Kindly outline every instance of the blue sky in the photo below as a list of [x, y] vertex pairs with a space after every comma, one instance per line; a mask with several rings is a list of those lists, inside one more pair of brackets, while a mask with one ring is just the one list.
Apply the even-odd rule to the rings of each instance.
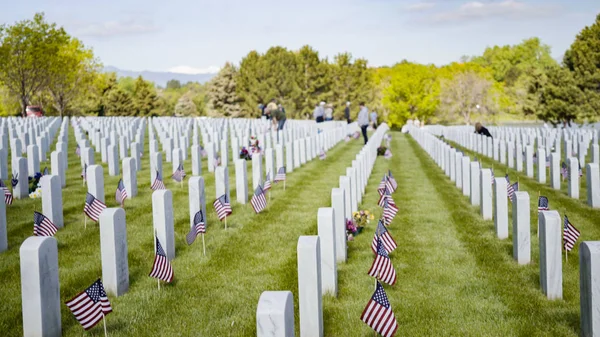
[[107, 0], [101, 1], [77, 0], [0, 0], [0, 23], [10, 23], [32, 17], [35, 12], [45, 11], [48, 20], [56, 22], [93, 49], [104, 64], [130, 70], [176, 71], [189, 73], [210, 72], [228, 61], [237, 63], [252, 49], [263, 52], [271, 46], [281, 45], [294, 50], [308, 43], [319, 51], [321, 56], [331, 58], [338, 52], [347, 51], [358, 57], [367, 58], [372, 66], [391, 65], [403, 59], [424, 63], [443, 64], [458, 60], [461, 56], [481, 54], [485, 46], [515, 44], [528, 37], [537, 36], [552, 47], [553, 56], [559, 59], [572, 42], [576, 34], [585, 26], [593, 23], [600, 10], [599, 0], [380, 0], [306, 0], [302, 1], [232, 0], [209, 1], [201, 0]]

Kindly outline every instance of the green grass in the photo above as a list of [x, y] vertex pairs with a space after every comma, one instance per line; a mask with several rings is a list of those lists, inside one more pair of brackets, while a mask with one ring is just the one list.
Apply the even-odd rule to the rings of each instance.
[[[397, 285], [385, 287], [399, 324], [398, 336], [575, 336], [579, 334], [578, 252], [576, 247], [564, 268], [564, 301], [547, 301], [540, 290], [535, 202], [538, 189], [549, 198], [552, 209], [568, 209], [571, 221], [582, 231], [583, 240], [599, 237], [600, 229], [596, 227], [600, 214], [579, 201], [521, 176], [521, 187], [532, 195], [532, 264], [520, 267], [512, 258], [512, 239], [498, 240], [494, 234], [492, 221], [483, 221], [478, 212], [410, 136], [393, 132], [392, 160], [377, 159], [360, 209], [368, 209], [379, 215], [377, 184], [389, 167], [400, 185], [394, 197], [401, 210], [389, 228], [400, 247], [390, 255], [399, 276]], [[254, 216], [251, 206], [234, 205], [234, 213], [227, 223], [232, 227], [225, 231], [212, 210], [208, 212], [207, 256], [203, 258], [201, 244], [185, 245], [185, 235], [189, 227], [187, 189], [169, 181], [174, 193], [176, 258], [173, 262], [176, 281], [157, 290], [156, 281], [148, 277], [153, 258], [152, 224], [148, 157], [144, 156], [143, 171], [138, 175], [140, 196], [126, 202], [131, 290], [122, 297], [111, 299], [115, 312], [106, 318], [110, 336], [255, 336], [255, 311], [259, 296], [264, 290], [292, 290], [296, 309], [296, 329], [298, 333], [296, 244], [299, 235], [316, 235], [317, 208], [330, 206], [331, 190], [361, 147], [360, 140], [341, 144], [330, 150], [326, 161], [313, 161], [289, 175], [285, 193], [275, 184], [271, 201], [266, 212]], [[101, 275], [98, 227], [94, 224], [84, 231], [82, 220], [83, 195], [76, 156], [70, 155], [69, 183], [64, 193], [66, 227], [58, 232], [61, 294], [63, 302], [83, 289]], [[349, 246], [347, 263], [338, 264], [338, 297], [325, 296], [323, 304], [325, 336], [373, 336], [373, 331], [360, 320], [360, 315], [374, 289], [374, 280], [366, 274], [374, 258], [370, 246], [376, 222], [372, 222]], [[4, 337], [22, 335], [18, 246], [32, 231], [30, 216], [35, 200], [20, 200], [8, 209], [9, 251], [2, 254], [0, 261], [0, 331]], [[64, 336], [83, 335], [102, 336], [102, 328], [98, 326], [85, 334], [63, 303], [62, 316]], [[113, 196], [118, 178], [105, 175], [105, 189], [110, 208], [116, 206]], [[205, 173], [207, 201], [215, 197], [213, 175]], [[503, 167], [495, 165], [496, 176], [504, 175]], [[71, 138], [69, 152], [74, 153], [74, 143]], [[489, 166], [490, 162], [482, 158], [483, 164]]]

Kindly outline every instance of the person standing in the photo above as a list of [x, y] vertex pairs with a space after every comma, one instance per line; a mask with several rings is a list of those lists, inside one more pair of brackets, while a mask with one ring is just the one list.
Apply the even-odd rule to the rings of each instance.
[[346, 106], [344, 110], [344, 114], [345, 118], [346, 119], [348, 124], [352, 123], [351, 122], [350, 117], [350, 101], [346, 102]]
[[377, 129], [377, 117], [378, 117], [376, 112], [374, 111], [372, 111], [370, 115], [370, 119], [372, 124], [373, 129]]
[[324, 111], [323, 107], [325, 104], [325, 102], [321, 102], [320, 104], [316, 105], [315, 109], [313, 113], [313, 116], [318, 124], [324, 121]]
[[367, 129], [369, 125], [369, 113], [367, 108], [364, 103], [365, 102], [361, 102], [359, 106], [360, 110], [358, 115], [357, 122], [361, 129], [365, 145], [368, 142]]
[[331, 104], [328, 104], [325, 109], [324, 112], [326, 122], [327, 121], [332, 121], [333, 119], [333, 108]]

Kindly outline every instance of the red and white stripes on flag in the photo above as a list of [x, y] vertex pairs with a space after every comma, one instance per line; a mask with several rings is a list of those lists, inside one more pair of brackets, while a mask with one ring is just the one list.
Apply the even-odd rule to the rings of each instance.
[[33, 230], [35, 236], [53, 236], [59, 229], [54, 225], [52, 221], [44, 215], [38, 212], [34, 211], [34, 232]]
[[384, 247], [381, 239], [377, 239], [377, 250], [375, 258], [371, 267], [368, 274], [390, 285], [394, 285], [396, 281], [396, 272], [393, 266], [386, 250]]
[[226, 194], [224, 194], [215, 200], [213, 204], [214, 207], [216, 212], [219, 219], [221, 221], [226, 218], [226, 217], [232, 213], [232, 209]]
[[564, 219], [564, 225], [563, 236], [564, 248], [567, 252], [573, 250], [574, 246], [580, 235], [580, 231], [572, 225], [568, 219], [568, 218], [565, 214]]
[[275, 184], [276, 183], [281, 181], [285, 181], [286, 179], [286, 168], [284, 167], [280, 167], [274, 179]]
[[206, 231], [203, 214], [202, 210], [200, 210], [195, 214], [194, 219], [194, 223], [190, 230], [186, 236], [186, 241], [188, 245], [191, 245], [195, 240], [199, 234], [204, 234]]
[[382, 218], [385, 225], [390, 225], [393, 220], [395, 216], [399, 210], [391, 196], [387, 196], [384, 201], [383, 214]]
[[271, 189], [271, 183], [270, 176], [270, 172], [267, 172], [265, 181], [263, 189], [265, 192]]
[[388, 170], [387, 178], [389, 182], [389, 185], [392, 187], [391, 192], [392, 193], [396, 191], [398, 187], [397, 183], [391, 172], [391, 170]]
[[184, 178], [186, 175], [185, 171], [183, 167], [183, 164], [179, 164], [178, 168], [176, 170], [172, 175], [172, 179], [176, 181], [177, 182], [181, 182]]
[[395, 250], [397, 248], [397, 244], [390, 234], [386, 227], [383, 224], [381, 220], [379, 220], [378, 224], [372, 243], [371, 247], [373, 252], [377, 255], [377, 249], [378, 239], [381, 239], [384, 247], [388, 254]]
[[107, 207], [104, 203], [97, 199], [90, 193], [88, 192], [86, 196], [85, 204], [84, 208], [84, 212], [88, 217], [94, 221], [98, 222], [99, 217], [103, 210], [107, 208]]
[[376, 289], [361, 316], [361, 320], [378, 333], [384, 337], [393, 337], [398, 329], [398, 325], [390, 304], [382, 285], [378, 281], [377, 284]]
[[158, 238], [156, 238], [156, 253], [152, 269], [149, 276], [169, 283], [173, 280], [173, 270], [171, 265], [160, 243]]
[[160, 172], [156, 171], [156, 176], [154, 181], [150, 188], [153, 190], [162, 190], [166, 189], [166, 186], [165, 186], [161, 176]]
[[122, 179], [120, 179], [118, 183], [118, 186], [115, 193], [115, 197], [116, 201], [121, 205], [122, 208], [124, 206], [124, 202], [125, 200], [128, 196]]
[[108, 314], [112, 312], [112, 308], [100, 278], [85, 290], [70, 300], [65, 303], [72, 313], [85, 330], [89, 330]]
[[255, 190], [253, 197], [251, 199], [251, 204], [254, 210], [257, 215], [259, 213], [266, 208], [267, 203], [265, 195], [265, 191], [263, 189], [259, 184]]
[[388, 180], [387, 175], [384, 175], [384, 176], [380, 182], [377, 189], [380, 196], [381, 196], [385, 193], [387, 180]]
[[13, 196], [10, 190], [4, 183], [1, 179], [0, 181], [0, 193], [2, 193], [3, 191], [4, 196], [4, 200], [5, 204], [10, 205], [12, 205], [13, 201]]

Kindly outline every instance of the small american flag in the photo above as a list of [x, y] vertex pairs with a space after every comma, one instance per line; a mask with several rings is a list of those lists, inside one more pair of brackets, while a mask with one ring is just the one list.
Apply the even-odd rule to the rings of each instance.
[[387, 175], [384, 175], [382, 179], [379, 184], [377, 189], [380, 196], [382, 196], [384, 193], [386, 189], [387, 182], [388, 180]]
[[271, 189], [271, 183], [270, 176], [270, 172], [267, 172], [265, 181], [264, 186], [264, 191], [267, 191]]
[[43, 177], [45, 175], [49, 175], [50, 173], [47, 167], [44, 167], [44, 169], [42, 173]]
[[156, 253], [152, 269], [149, 276], [169, 283], [173, 280], [173, 270], [171, 265], [160, 243], [158, 238], [156, 238]]
[[550, 161], [551, 157], [550, 156], [546, 156], [546, 162], [545, 160], [546, 167], [550, 167]]
[[75, 152], [78, 157], [80, 157], [81, 153], [81, 150], [79, 145], [77, 145]]
[[218, 198], [214, 201], [213, 205], [217, 213], [218, 218], [222, 221], [224, 218], [232, 213], [232, 209], [230, 204], [228, 200], [227, 199], [227, 195], [225, 194]]
[[100, 278], [85, 290], [70, 300], [65, 303], [72, 313], [85, 330], [89, 330], [108, 314], [112, 312], [112, 308]]
[[377, 251], [377, 247], [378, 239], [382, 239], [381, 240], [388, 254], [395, 250], [397, 248], [397, 244], [390, 234], [386, 227], [383, 224], [381, 220], [379, 220], [377, 228], [371, 246], [372, 250], [376, 255]]
[[34, 236], [53, 236], [59, 230], [47, 217], [40, 213], [34, 211]]
[[383, 209], [383, 221], [385, 225], [390, 225], [395, 216], [399, 210], [391, 196], [388, 196], [385, 200], [384, 206]]
[[388, 170], [388, 175], [387, 173], [389, 184], [392, 188], [391, 193], [392, 191], [392, 193], [396, 191], [398, 186], [396, 181], [391, 172], [391, 170]]
[[567, 179], [568, 177], [568, 168], [565, 162], [562, 162], [561, 165], [561, 174], [563, 179]]
[[512, 201], [514, 194], [515, 191], [513, 186], [510, 182], [508, 174], [505, 176], [507, 183], [507, 197]]
[[386, 159], [390, 159], [392, 156], [392, 152], [388, 149], [387, 148], [384, 154], [384, 158]]
[[81, 176], [84, 182], [85, 181], [87, 180], [87, 172], [86, 174], [87, 168], [87, 163], [84, 163], [84, 166], [81, 173]]
[[285, 181], [286, 179], [286, 168], [284, 167], [280, 167], [282, 168], [279, 168], [277, 173], [274, 179], [275, 184], [276, 183], [281, 181]]
[[186, 236], [186, 241], [188, 245], [191, 245], [199, 234], [204, 234], [206, 231], [202, 210], [200, 210], [195, 214], [194, 219], [194, 224], [191, 228], [189, 232]]
[[161, 174], [157, 171], [156, 172], [156, 176], [155, 180], [151, 186], [151, 189], [154, 190], [162, 190], [166, 189], [166, 187], [163, 182]]
[[213, 167], [216, 169], [220, 164], [220, 157], [219, 157], [215, 155], [213, 162]]
[[538, 211], [545, 211], [549, 210], [549, 201], [547, 197], [543, 196], [539, 196], [538, 201]]
[[181, 182], [186, 175], [185, 170], [184, 172], [183, 164], [179, 164], [179, 165], [175, 172], [173, 173], [172, 178], [174, 180], [177, 182]]
[[391, 181], [389, 176], [387, 176], [386, 175], [385, 180], [386, 178], [385, 185], [390, 194], [394, 192], [395, 191], [394, 182]]
[[564, 226], [563, 235], [564, 247], [567, 252], [573, 250], [574, 246], [580, 235], [580, 231], [575, 228], [569, 221], [567, 216], [565, 214], [564, 221]]
[[390, 199], [392, 198], [390, 192], [387, 187], [386, 187], [380, 197], [378, 203], [379, 206], [383, 208], [385, 207], [385, 203], [386, 199]]
[[4, 192], [4, 196], [5, 204], [10, 205], [12, 205], [13, 201], [13, 196], [10, 190], [1, 179], [0, 182], [0, 191], [2, 191]]
[[370, 269], [368, 274], [390, 285], [394, 285], [396, 281], [396, 272], [394, 268], [386, 250], [384, 247], [381, 239], [378, 239], [377, 243], [377, 247], [376, 256]]
[[97, 199], [90, 193], [88, 192], [86, 196], [85, 204], [84, 209], [84, 213], [91, 219], [98, 222], [99, 217], [103, 210], [107, 208], [107, 207], [104, 203]]
[[115, 199], [123, 208], [125, 199], [128, 197], [124, 184], [122, 179], [120, 179], [115, 193]]
[[378, 333], [384, 337], [393, 337], [398, 329], [398, 325], [390, 303], [383, 287], [378, 281], [377, 284], [376, 289], [361, 316], [361, 320]]
[[207, 155], [207, 153], [205, 149], [201, 146], [200, 147], [201, 156], [203, 157], [206, 157]]
[[259, 185], [258, 185], [251, 200], [251, 203], [254, 210], [257, 214], [259, 213], [266, 208], [267, 202], [265, 196], [265, 190]]
[[326, 153], [324, 149], [322, 149], [319, 155], [320, 160], [325, 160], [326, 158]]

